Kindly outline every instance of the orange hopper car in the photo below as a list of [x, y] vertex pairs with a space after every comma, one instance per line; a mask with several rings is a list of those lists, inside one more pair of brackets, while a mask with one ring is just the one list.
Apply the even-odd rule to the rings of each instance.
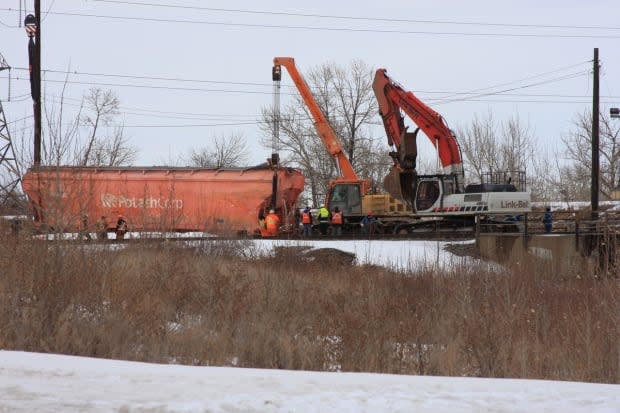
[[197, 231], [224, 235], [255, 234], [259, 232], [258, 218], [260, 214], [269, 210], [273, 199], [274, 173], [277, 178], [275, 208], [283, 223], [293, 223], [297, 199], [304, 186], [304, 176], [297, 170], [279, 167], [275, 170], [266, 164], [248, 168], [215, 169], [174, 167], [41, 167], [31, 169], [23, 176], [23, 188], [33, 208], [36, 224], [58, 230], [73, 231], [85, 225], [94, 227], [97, 220], [104, 215], [109, 229], [113, 229], [120, 214], [127, 220], [130, 231]]

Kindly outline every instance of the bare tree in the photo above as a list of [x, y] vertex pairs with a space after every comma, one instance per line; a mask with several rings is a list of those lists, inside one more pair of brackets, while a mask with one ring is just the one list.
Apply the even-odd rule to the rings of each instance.
[[248, 160], [248, 148], [247, 143], [241, 133], [232, 133], [227, 136], [221, 135], [212, 139], [212, 143], [209, 147], [205, 147], [192, 151], [189, 156], [189, 163], [194, 166], [209, 168], [222, 168], [240, 166]]
[[522, 122], [517, 115], [505, 121], [501, 127], [501, 146], [500, 144], [501, 158], [500, 169], [511, 171], [525, 171], [530, 168], [535, 157], [537, 148], [529, 125]]
[[[363, 146], [363, 140], [367, 138], [364, 134], [368, 124], [372, 121], [378, 111], [378, 106], [372, 88], [372, 69], [360, 60], [354, 60], [347, 69], [339, 67], [334, 67], [334, 76], [332, 82], [338, 103], [335, 108], [338, 119], [342, 119], [341, 135], [345, 149], [352, 164], [362, 164], [356, 160], [358, 153], [357, 146]], [[362, 147], [361, 153], [366, 149]]]
[[129, 145], [128, 140], [124, 134], [124, 128], [121, 124], [114, 127], [110, 136], [105, 139], [97, 139], [90, 150], [91, 151], [89, 164], [100, 166], [114, 166], [129, 165], [134, 162], [137, 154], [135, 148]]
[[[44, 127], [42, 131], [41, 149], [42, 161], [43, 165], [55, 165], [68, 164], [106, 166], [117, 166], [131, 164], [136, 158], [137, 150], [129, 144], [128, 138], [124, 134], [124, 129], [122, 124], [116, 121], [119, 114], [119, 102], [113, 92], [109, 91], [104, 92], [98, 89], [92, 89], [82, 98], [75, 111], [67, 112], [68, 105], [66, 96], [67, 80], [66, 78], [59, 96], [50, 96], [46, 91], [44, 95], [43, 115]], [[23, 169], [33, 163], [31, 135], [25, 131], [29, 128], [24, 125], [24, 132], [19, 143], [20, 148], [18, 160]]]
[[476, 114], [471, 124], [464, 129], [460, 129], [458, 133], [458, 139], [464, 158], [464, 168], [470, 179], [474, 181], [480, 181], [484, 172], [499, 169], [499, 138], [498, 127], [491, 111], [486, 118], [480, 119]]
[[532, 168], [537, 148], [529, 125], [523, 123], [518, 116], [498, 124], [495, 120], [492, 112], [488, 112], [486, 118], [479, 119], [476, 115], [470, 126], [458, 132], [458, 138], [464, 158], [464, 166], [470, 180], [475, 181], [480, 181], [484, 173], [502, 171], [526, 171]]
[[[86, 112], [81, 118], [82, 125], [86, 127], [87, 136], [86, 141], [79, 149], [81, 165], [117, 166], [129, 164], [135, 160], [136, 150], [128, 144], [128, 139], [124, 136], [124, 126], [114, 121], [119, 114], [120, 103], [116, 95], [111, 90], [103, 91], [97, 88], [92, 88], [84, 98]], [[103, 135], [113, 125], [111, 137]]]
[[[66, 120], [65, 109], [65, 97], [68, 77], [66, 78], [58, 100], [49, 99], [46, 92], [44, 99], [44, 111], [47, 128], [42, 131], [43, 138], [41, 144], [42, 159], [45, 164], [52, 165], [59, 165], [68, 161], [75, 151], [79, 141], [79, 130], [80, 124], [79, 120], [83, 109], [83, 101], [81, 102], [77, 111], [77, 115], [69, 120]], [[32, 158], [28, 163], [32, 164]]]
[[[570, 163], [563, 168], [563, 176], [570, 176], [570, 184], [565, 182], [565, 189], [573, 199], [589, 199], [592, 166], [591, 162], [592, 146], [592, 112], [587, 110], [576, 116], [573, 129], [567, 136], [561, 137], [566, 146], [565, 157]], [[601, 196], [605, 199], [611, 199], [612, 193], [618, 186], [620, 182], [620, 124], [615, 123], [605, 114], [601, 112], [600, 117], [599, 139], [600, 151], [600, 183], [599, 188]]]
[[[391, 163], [386, 151], [372, 134], [370, 125], [379, 121], [376, 117], [378, 111], [372, 88], [373, 70], [363, 62], [355, 60], [346, 68], [340, 67], [332, 63], [326, 63], [310, 70], [304, 76], [313, 93], [314, 98], [338, 138], [354, 169], [361, 178], [368, 178], [380, 183]], [[318, 204], [322, 195], [326, 192], [329, 180], [339, 176], [338, 166], [335, 159], [330, 155], [314, 127], [314, 121], [304, 101], [299, 95], [295, 95], [292, 102], [283, 109], [280, 118], [280, 139], [277, 146], [284, 152], [283, 161], [293, 164], [301, 169], [306, 177], [312, 203]], [[265, 147], [271, 147], [274, 115], [272, 108], [263, 108], [261, 125], [264, 135], [262, 142]]]
[[[129, 139], [125, 136], [123, 125], [115, 119], [120, 115], [118, 98], [110, 91], [102, 91], [98, 89], [91, 89], [81, 100], [76, 111], [68, 113], [67, 109], [66, 86], [66, 80], [60, 94], [55, 97], [45, 93], [43, 109], [44, 121], [41, 144], [42, 164], [47, 165], [56, 165], [69, 164], [103, 166], [117, 166], [131, 164], [136, 159], [137, 149], [129, 144]], [[22, 138], [19, 162], [22, 166], [32, 165], [31, 138], [25, 131]]]
[[92, 113], [84, 115], [82, 119], [83, 124], [89, 128], [90, 134], [87, 139], [83, 152], [81, 164], [85, 166], [89, 164], [92, 151], [97, 142], [97, 135], [100, 126], [108, 126], [110, 122], [118, 113], [119, 102], [117, 97], [110, 91], [103, 91], [97, 88], [90, 89], [85, 99], [86, 103], [92, 111]]

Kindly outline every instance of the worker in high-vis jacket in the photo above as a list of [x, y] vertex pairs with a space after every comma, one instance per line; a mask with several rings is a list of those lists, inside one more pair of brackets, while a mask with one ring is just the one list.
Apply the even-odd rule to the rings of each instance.
[[329, 227], [330, 223], [330, 214], [329, 210], [325, 207], [325, 204], [321, 204], [320, 207], [318, 214], [319, 226], [320, 231], [323, 236], [327, 235], [327, 231]]
[[313, 219], [310, 208], [308, 205], [303, 211], [301, 214], [301, 220], [303, 227], [303, 236], [309, 238], [311, 237], [312, 231]]
[[335, 208], [332, 214], [331, 219], [332, 234], [335, 236], [341, 236], [342, 234], [343, 217], [342, 213], [339, 208], [340, 207], [335, 207]]
[[270, 209], [268, 214], [265, 218], [265, 224], [268, 237], [269, 236], [277, 236], [279, 231], [280, 223], [280, 218], [275, 213], [275, 209]]

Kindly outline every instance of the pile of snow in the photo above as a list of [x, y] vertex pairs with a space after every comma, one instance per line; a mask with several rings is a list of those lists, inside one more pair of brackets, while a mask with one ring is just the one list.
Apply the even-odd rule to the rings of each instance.
[[325, 413], [404, 412], [462, 413], [483, 412], [611, 413], [620, 411], [620, 386], [569, 382], [412, 376], [357, 373], [337, 373], [164, 365], [32, 353], [0, 351], [0, 412], [128, 412], [223, 412], [318, 412]]

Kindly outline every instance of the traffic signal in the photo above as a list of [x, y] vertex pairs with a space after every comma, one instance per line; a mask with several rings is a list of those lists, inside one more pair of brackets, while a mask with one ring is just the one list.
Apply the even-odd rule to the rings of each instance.
[[620, 118], [620, 108], [610, 108], [610, 116], [613, 118]]

